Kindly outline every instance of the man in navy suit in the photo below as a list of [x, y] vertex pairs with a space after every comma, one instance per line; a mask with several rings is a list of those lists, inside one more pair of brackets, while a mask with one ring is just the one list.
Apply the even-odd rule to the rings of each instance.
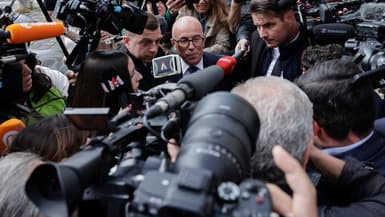
[[[172, 32], [172, 37], [171, 41], [181, 59], [181, 63], [182, 73], [184, 75], [197, 71], [216, 64], [217, 60], [221, 58], [221, 55], [214, 54], [203, 51], [205, 40], [204, 35], [201, 24], [197, 18], [190, 16], [183, 16], [176, 20], [173, 25]], [[237, 73], [233, 73], [233, 75], [225, 78], [214, 90], [229, 90], [235, 85], [236, 80], [234, 75]], [[170, 79], [171, 81], [176, 82], [183, 76], [179, 75]]]
[[296, 81], [298, 85], [308, 96], [313, 103], [314, 117], [314, 126], [315, 142], [324, 149], [324, 151], [336, 157], [344, 159], [348, 157], [352, 157], [371, 164], [383, 176], [385, 176], [385, 120], [378, 120], [375, 125], [376, 109], [374, 96], [374, 92], [371, 86], [366, 84], [353, 85], [351, 81], [354, 75], [361, 72], [360, 68], [354, 63], [341, 60], [329, 60], [312, 67]]
[[[293, 8], [296, 4], [296, 0], [252, 0], [250, 4], [251, 17], [254, 24], [257, 29], [252, 33], [250, 44], [250, 51], [246, 59], [245, 67], [250, 77], [263, 76], [270, 76], [272, 75], [285, 78], [292, 81], [301, 74], [301, 56], [303, 51], [308, 45], [308, 34], [305, 27], [297, 22]], [[244, 47], [244, 45], [237, 45], [237, 47]]]

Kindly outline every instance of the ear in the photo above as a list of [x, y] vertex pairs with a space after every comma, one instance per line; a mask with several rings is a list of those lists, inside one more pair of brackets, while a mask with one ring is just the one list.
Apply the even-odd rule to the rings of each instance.
[[313, 119], [313, 132], [314, 136], [319, 136], [321, 129], [321, 128], [316, 120]]
[[170, 40], [173, 47], [175, 47], [176, 42], [175, 41], [172, 37]]
[[314, 148], [314, 140], [313, 138], [309, 140], [307, 147], [307, 149], [305, 150], [303, 159], [302, 166], [305, 168], [308, 162], [310, 155], [310, 151], [311, 153], [312, 148]]
[[127, 44], [128, 44], [129, 40], [130, 39], [126, 36], [124, 36], [123, 39], [124, 43]]
[[284, 12], [284, 21], [290, 22], [295, 21], [296, 23], [295, 14], [293, 10], [292, 10], [288, 10]]

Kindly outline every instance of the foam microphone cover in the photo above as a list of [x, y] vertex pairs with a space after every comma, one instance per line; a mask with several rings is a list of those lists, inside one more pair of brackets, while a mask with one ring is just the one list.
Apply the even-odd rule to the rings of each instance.
[[316, 41], [320, 41], [335, 42], [345, 41], [350, 38], [352, 38], [356, 35], [354, 27], [352, 25], [341, 23], [329, 23], [325, 24], [319, 24], [313, 27], [313, 34]]
[[7, 149], [8, 149], [16, 135], [25, 128], [25, 127], [24, 123], [20, 120], [15, 118], [13, 118], [3, 122], [0, 126], [0, 153], [1, 153]]
[[7, 39], [7, 42], [11, 44], [18, 44], [52, 37], [56, 37], [64, 34], [65, 29], [64, 28], [64, 24], [61, 22], [44, 22], [42, 23], [19, 23], [8, 25], [5, 30], [10, 33], [10, 38]]
[[231, 56], [223, 56], [225, 57], [221, 57], [216, 63], [216, 65], [222, 68], [225, 76], [230, 74], [233, 70], [236, 65], [236, 58], [235, 58]]

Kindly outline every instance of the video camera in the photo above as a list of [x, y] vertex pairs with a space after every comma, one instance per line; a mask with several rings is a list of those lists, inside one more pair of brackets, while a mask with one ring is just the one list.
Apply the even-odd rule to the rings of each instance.
[[198, 101], [188, 122], [176, 163], [172, 164], [163, 154], [144, 157], [150, 148], [146, 138], [147, 133], [152, 131], [147, 126], [146, 111], [141, 118], [132, 118], [118, 125], [110, 136], [94, 138], [87, 148], [60, 163], [43, 163], [34, 170], [26, 185], [27, 195], [40, 209], [45, 216], [70, 216], [76, 209], [79, 216], [234, 216], [270, 216], [271, 208], [269, 192], [262, 182], [255, 180], [246, 180], [250, 167], [249, 160], [255, 149], [255, 144], [259, 130], [259, 118], [254, 108], [241, 97], [227, 92], [215, 92]]
[[104, 0], [61, 0], [57, 2], [53, 14], [57, 18], [67, 22], [68, 24], [82, 29], [89, 28], [95, 24], [94, 28], [101, 30], [104, 30], [112, 34], [119, 34], [122, 29], [124, 28], [134, 33], [141, 34], [147, 19], [147, 16], [145, 12], [138, 9], [134, 6], [130, 4], [126, 5], [117, 5]]
[[318, 4], [309, 5], [305, 8], [304, 13], [307, 18], [307, 28], [311, 33], [311, 39], [313, 44], [317, 44], [340, 43], [345, 49], [347, 55], [352, 57], [352, 60], [361, 66], [364, 71], [373, 70], [384, 65], [384, 60], [385, 26], [383, 23], [385, 16], [385, 3], [377, 2], [370, 2], [362, 0], [343, 0], [336, 2], [322, 2]]

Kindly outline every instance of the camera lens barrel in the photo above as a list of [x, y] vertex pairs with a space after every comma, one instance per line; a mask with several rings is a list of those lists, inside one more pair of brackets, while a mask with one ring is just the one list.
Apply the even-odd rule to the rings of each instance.
[[244, 99], [236, 95], [226, 92], [216, 92], [205, 97], [198, 103], [188, 124], [187, 130], [183, 138], [181, 149], [176, 162], [176, 168], [179, 170], [184, 167], [200, 168], [212, 171], [216, 176], [218, 182], [231, 181], [238, 183], [248, 176], [250, 165], [249, 161], [251, 156], [255, 150], [255, 145], [259, 130], [260, 125], [258, 116], [254, 108]]

